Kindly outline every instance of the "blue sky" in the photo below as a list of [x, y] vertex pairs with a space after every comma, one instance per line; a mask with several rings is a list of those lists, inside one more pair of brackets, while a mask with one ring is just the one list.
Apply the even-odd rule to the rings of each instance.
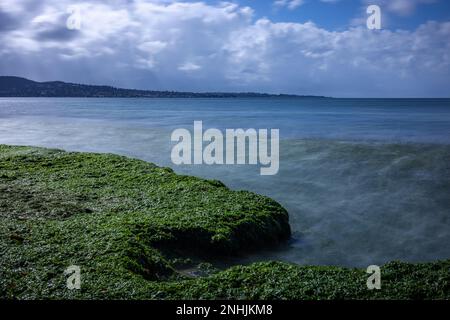
[[291, 9], [284, 7], [274, 5], [274, 1], [266, 0], [241, 0], [240, 3], [250, 6], [255, 9], [256, 16], [260, 17], [269, 16], [273, 21], [280, 22], [288, 21], [293, 22], [301, 22], [312, 21], [321, 27], [331, 30], [342, 30], [347, 28], [352, 25], [352, 20], [366, 17], [365, 10], [369, 4], [376, 4], [381, 6], [383, 17], [388, 23], [383, 27], [390, 29], [405, 29], [410, 30], [430, 20], [443, 21], [450, 21], [450, 1], [428, 1], [404, 0], [410, 5], [398, 6], [396, 11], [389, 7], [388, 2], [395, 2], [395, 0], [381, 1], [373, 0], [369, 1], [353, 0], [322, 1], [318, 0], [307, 0], [301, 1], [302, 4], [295, 8]]
[[[23, 76], [39, 81], [56, 80], [95, 84], [105, 84], [129, 88], [198, 91], [250, 91], [322, 95], [341, 97], [448, 97], [450, 84], [450, 1], [440, 0], [245, 0], [223, 1], [129, 0], [0, 0], [0, 74]], [[366, 7], [372, 4], [380, 5], [382, 17], [382, 30], [369, 30], [366, 26]], [[69, 23], [74, 17], [81, 23], [75, 28]]]

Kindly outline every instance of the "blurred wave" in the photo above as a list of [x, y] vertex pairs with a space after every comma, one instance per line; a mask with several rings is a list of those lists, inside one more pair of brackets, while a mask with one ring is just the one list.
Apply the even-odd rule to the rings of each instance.
[[264, 177], [265, 183], [251, 174], [234, 175], [227, 183], [237, 187], [248, 188], [275, 198], [288, 209], [295, 240], [285, 250], [269, 252], [249, 259], [280, 259], [305, 264], [316, 264], [356, 266], [367, 266], [371, 264], [379, 264], [396, 259], [408, 261], [428, 261], [450, 257], [450, 168], [450, 146], [427, 144], [389, 144], [377, 142], [355, 142], [316, 140], [289, 140], [282, 143], [282, 165], [278, 176]]

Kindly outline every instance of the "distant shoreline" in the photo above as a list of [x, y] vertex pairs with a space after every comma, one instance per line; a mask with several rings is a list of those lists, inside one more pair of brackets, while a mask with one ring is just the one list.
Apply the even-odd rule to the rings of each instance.
[[111, 86], [78, 84], [59, 81], [43, 82], [38, 82], [24, 78], [12, 76], [0, 76], [0, 97], [67, 97], [80, 98], [84, 97], [89, 98], [299, 98], [318, 99], [331, 98], [331, 97], [308, 95], [280, 94], [275, 94], [251, 92], [192, 92], [170, 91], [144, 90], [117, 88]]

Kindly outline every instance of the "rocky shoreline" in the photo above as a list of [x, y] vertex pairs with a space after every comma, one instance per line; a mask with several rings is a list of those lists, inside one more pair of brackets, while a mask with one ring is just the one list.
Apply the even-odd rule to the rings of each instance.
[[[287, 210], [272, 199], [245, 191], [233, 191], [218, 181], [178, 175], [169, 168], [163, 168], [143, 161], [110, 154], [78, 153], [52, 149], [0, 145], [0, 298], [5, 299], [450, 299], [450, 260], [420, 264], [393, 262], [383, 266], [383, 284], [381, 290], [369, 291], [366, 286], [367, 275], [364, 270], [321, 266], [301, 266], [279, 262], [265, 262], [219, 270], [210, 262], [216, 259], [262, 248], [286, 241], [291, 236]], [[81, 273], [81, 286], [79, 290], [69, 290], [66, 286], [67, 277], [63, 272], [71, 265], [79, 266]], [[194, 267], [203, 272], [200, 277], [190, 277], [179, 270]]]

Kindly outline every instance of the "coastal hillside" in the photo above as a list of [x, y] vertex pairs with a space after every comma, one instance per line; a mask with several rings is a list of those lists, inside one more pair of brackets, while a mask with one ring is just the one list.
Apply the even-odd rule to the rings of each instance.
[[[364, 270], [322, 266], [302, 266], [279, 262], [262, 262], [244, 266], [223, 267], [227, 258], [283, 243], [291, 237], [287, 211], [272, 199], [249, 192], [231, 190], [218, 181], [179, 175], [169, 169], [138, 160], [110, 154], [78, 153], [52, 149], [0, 145], [0, 299], [15, 299], [233, 299], [450, 299], [450, 260], [419, 264], [392, 262], [382, 267], [382, 290], [369, 291], [366, 286], [367, 275]], [[70, 266], [79, 266], [81, 273], [81, 286], [79, 290], [67, 290], [64, 271]]]
[[38, 82], [19, 77], [11, 76], [0, 76], [0, 97], [104, 97], [127, 98], [247, 98], [294, 97], [317, 98], [324, 98], [317, 96], [305, 96], [282, 94], [274, 94], [247, 92], [205, 92], [201, 93], [195, 92], [163, 91], [141, 90], [117, 88], [109, 86], [91, 85], [68, 83], [60, 81], [42, 82]]

